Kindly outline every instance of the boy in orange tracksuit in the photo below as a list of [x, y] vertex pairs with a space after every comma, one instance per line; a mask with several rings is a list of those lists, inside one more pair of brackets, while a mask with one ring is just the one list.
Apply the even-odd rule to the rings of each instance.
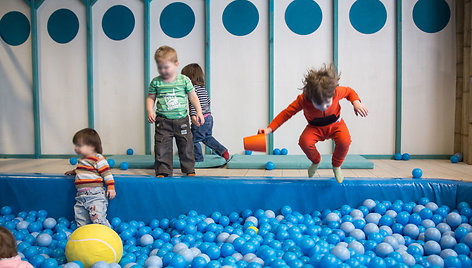
[[305, 77], [304, 82], [303, 93], [284, 110], [277, 115], [267, 128], [259, 129], [259, 133], [269, 134], [274, 131], [299, 111], [303, 110], [306, 120], [307, 118], [308, 124], [299, 139], [299, 145], [307, 156], [312, 161], [312, 165], [308, 169], [308, 176], [311, 177], [315, 174], [321, 161], [321, 157], [315, 146], [318, 141], [323, 141], [327, 139], [333, 139], [335, 143], [335, 147], [332, 159], [333, 172], [337, 181], [341, 184], [344, 178], [341, 171], [341, 166], [349, 149], [351, 138], [347, 127], [344, 121], [340, 116], [341, 108], [338, 101], [345, 98], [352, 103], [356, 115], [364, 117], [368, 115], [368, 109], [360, 102], [360, 98], [354, 90], [348, 87], [342, 87], [338, 85], [339, 77], [334, 67], [330, 66], [324, 66], [318, 70], [309, 70]]

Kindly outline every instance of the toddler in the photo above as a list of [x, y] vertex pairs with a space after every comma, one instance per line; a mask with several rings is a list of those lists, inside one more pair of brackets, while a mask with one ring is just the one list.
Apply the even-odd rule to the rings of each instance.
[[34, 268], [31, 264], [27, 262], [22, 260], [17, 251], [16, 243], [16, 239], [10, 231], [4, 227], [0, 226], [0, 268]]
[[227, 161], [229, 160], [229, 153], [227, 149], [213, 137], [212, 133], [213, 123], [213, 119], [210, 108], [210, 100], [205, 85], [205, 77], [202, 69], [198, 64], [194, 63], [188, 65], [183, 68], [181, 73], [190, 79], [194, 87], [200, 103], [202, 112], [205, 119], [204, 124], [198, 126], [197, 118], [196, 116], [197, 112], [194, 106], [190, 104], [190, 113], [192, 125], [191, 124], [191, 129], [193, 137], [195, 161], [200, 163], [204, 160], [200, 143], [202, 142], [213, 150]]
[[312, 161], [312, 165], [308, 169], [308, 176], [313, 177], [317, 170], [321, 161], [321, 157], [316, 148], [316, 142], [328, 139], [333, 139], [335, 143], [335, 147], [332, 158], [333, 171], [336, 179], [341, 184], [344, 178], [341, 170], [341, 166], [348, 152], [351, 141], [351, 137], [348, 129], [344, 121], [340, 116], [341, 108], [339, 101], [344, 98], [350, 101], [353, 105], [355, 114], [364, 117], [368, 115], [368, 109], [360, 102], [360, 98], [354, 90], [348, 87], [342, 87], [338, 85], [339, 77], [333, 65], [325, 66], [317, 70], [312, 69], [305, 75], [303, 93], [284, 110], [277, 115], [267, 128], [259, 129], [259, 133], [263, 133], [268, 134], [274, 131], [299, 111], [303, 110], [304, 115], [308, 122], [308, 124], [299, 139], [299, 145], [307, 156]]
[[[190, 176], [195, 176], [195, 162], [193, 146], [193, 140], [189, 124], [188, 107], [188, 99], [195, 108], [195, 124], [199, 126], [204, 124], [205, 120], [201, 109], [199, 100], [191, 81], [187, 76], [177, 73], [177, 69], [179, 65], [176, 51], [172, 48], [168, 46], [163, 46], [158, 48], [155, 54], [155, 60], [157, 64], [159, 75], [151, 81], [147, 98], [146, 105], [149, 123], [155, 123], [155, 167], [156, 177], [166, 177], [173, 174], [173, 138], [175, 138], [178, 149], [179, 158], [182, 172]], [[153, 110], [156, 103], [156, 111]]]
[[[91, 223], [104, 225], [110, 228], [110, 225], [106, 217], [108, 203], [108, 199], [112, 200], [116, 196], [114, 179], [107, 161], [102, 154], [102, 147], [100, 137], [94, 129], [86, 128], [77, 132], [72, 139], [75, 146], [75, 152], [81, 157], [78, 161], [77, 168], [64, 174], [69, 175], [75, 175], [75, 185], [77, 189], [76, 199], [76, 203], [74, 207], [75, 219], [78, 227]], [[105, 182], [106, 190], [103, 186]]]

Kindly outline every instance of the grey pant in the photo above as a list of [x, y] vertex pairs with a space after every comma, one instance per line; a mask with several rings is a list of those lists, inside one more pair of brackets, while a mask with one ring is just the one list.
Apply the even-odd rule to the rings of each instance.
[[88, 224], [101, 224], [110, 227], [110, 225], [106, 217], [108, 202], [106, 195], [105, 189], [102, 187], [95, 187], [83, 192], [77, 192], [76, 198], [76, 203], [74, 207], [75, 219], [78, 227]]
[[156, 117], [155, 138], [155, 169], [156, 175], [161, 175], [168, 176], [173, 174], [173, 137], [176, 141], [180, 162], [182, 172], [187, 174], [195, 172], [194, 166], [195, 166], [194, 152], [192, 135], [189, 124], [189, 116], [179, 119], [169, 119], [161, 117]]

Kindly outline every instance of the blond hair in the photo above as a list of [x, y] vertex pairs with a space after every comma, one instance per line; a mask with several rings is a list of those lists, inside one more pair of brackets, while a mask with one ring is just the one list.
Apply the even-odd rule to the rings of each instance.
[[169, 46], [160, 46], [156, 51], [154, 57], [157, 64], [160, 61], [166, 60], [171, 61], [175, 63], [178, 62], [177, 53], [175, 49]]
[[321, 104], [333, 97], [340, 78], [333, 64], [328, 65], [324, 64], [321, 68], [317, 69], [310, 69], [305, 76], [303, 83], [304, 85], [302, 89], [305, 98], [317, 104]]

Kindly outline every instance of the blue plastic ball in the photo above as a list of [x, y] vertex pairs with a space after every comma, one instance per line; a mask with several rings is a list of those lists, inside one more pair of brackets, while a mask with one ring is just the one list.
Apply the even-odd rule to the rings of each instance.
[[275, 148], [273, 151], [273, 155], [280, 155], [281, 153], [280, 149], [279, 148]]
[[33, 257], [29, 259], [30, 264], [34, 266], [35, 267], [40, 267], [43, 261], [47, 259], [42, 255], [36, 255], [34, 256]]
[[266, 170], [273, 170], [275, 168], [275, 164], [271, 161], [270, 161], [268, 162], [267, 162], [265, 166], [266, 168]]
[[128, 148], [130, 149], [127, 149], [126, 154], [129, 155], [133, 155], [134, 154], [134, 150], [132, 148]]
[[454, 155], [450, 157], [450, 162], [453, 163], [458, 163], [459, 162], [459, 158], [455, 155]]
[[281, 150], [281, 155], [287, 155], [288, 153], [288, 149], [284, 148], [282, 149]]
[[198, 256], [194, 258], [191, 265], [191, 268], [202, 268], [206, 267], [207, 263], [206, 259], [204, 257]]
[[398, 160], [402, 160], [402, 154], [400, 153], [395, 153], [394, 158], [394, 159], [398, 161]]
[[252, 151], [248, 150], [245, 150], [245, 155], [252, 155]]
[[402, 156], [402, 160], [406, 161], [410, 160], [410, 155], [408, 153], [404, 153]]
[[421, 178], [421, 177], [423, 173], [421, 169], [420, 168], [416, 168], [412, 170], [412, 174], [413, 178]]
[[170, 266], [174, 267], [175, 268], [184, 268], [186, 264], [186, 261], [184, 257], [180, 255], [176, 254], [177, 255], [174, 255], [170, 262]]
[[78, 162], [78, 158], [76, 157], [72, 157], [69, 159], [69, 163], [72, 165], [76, 165]]
[[115, 160], [113, 159], [107, 159], [108, 164], [111, 169], [115, 164]]
[[56, 259], [52, 258], [47, 258], [49, 259], [44, 260], [41, 265], [40, 268], [54, 268], [58, 267], [58, 261], [57, 263]]
[[461, 268], [462, 266], [462, 264], [459, 258], [455, 256], [449, 256], [445, 258], [444, 259], [444, 267], [449, 268], [449, 267], [452, 268], [452, 267], [457, 268]]
[[126, 162], [121, 162], [120, 165], [120, 169], [123, 170], [127, 170], [129, 168], [129, 164]]

